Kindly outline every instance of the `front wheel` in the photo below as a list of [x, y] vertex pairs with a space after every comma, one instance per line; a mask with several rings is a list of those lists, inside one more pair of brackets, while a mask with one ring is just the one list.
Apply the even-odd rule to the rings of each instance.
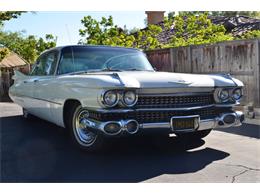
[[176, 135], [180, 138], [182, 138], [192, 140], [199, 140], [207, 136], [212, 130], [213, 129], [209, 129], [205, 130], [192, 132], [182, 133], [177, 133]]
[[67, 127], [70, 132], [70, 135], [73, 143], [77, 146], [86, 151], [96, 151], [100, 149], [103, 143], [103, 137], [90, 129], [84, 124], [84, 119], [87, 119], [89, 114], [87, 109], [83, 108], [82, 107], [82, 106], [78, 104], [74, 104], [71, 108], [68, 115], [67, 114], [68, 119], [67, 123]]

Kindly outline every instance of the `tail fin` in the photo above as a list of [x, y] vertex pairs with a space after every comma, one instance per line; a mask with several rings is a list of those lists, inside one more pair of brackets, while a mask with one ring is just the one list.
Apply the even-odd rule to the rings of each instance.
[[16, 80], [21, 79], [23, 79], [27, 77], [26, 75], [19, 71], [15, 70], [14, 71], [14, 76], [12, 76], [12, 79]]

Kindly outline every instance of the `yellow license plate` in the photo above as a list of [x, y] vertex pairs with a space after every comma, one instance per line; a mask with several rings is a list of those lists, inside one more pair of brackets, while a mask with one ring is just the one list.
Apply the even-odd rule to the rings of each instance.
[[174, 131], [191, 130], [196, 130], [198, 128], [199, 122], [199, 116], [195, 115], [197, 116], [190, 116], [178, 117], [180, 116], [176, 117], [172, 117], [171, 122], [172, 130]]

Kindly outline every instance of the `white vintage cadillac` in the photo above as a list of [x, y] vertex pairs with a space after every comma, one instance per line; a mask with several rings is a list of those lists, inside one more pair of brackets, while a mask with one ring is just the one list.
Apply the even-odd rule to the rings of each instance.
[[102, 46], [78, 46], [74, 45], [54, 48], [44, 52], [37, 60], [30, 74], [26, 75], [15, 71], [13, 86], [9, 89], [9, 94], [13, 101], [23, 107], [24, 117], [34, 115], [63, 127], [69, 131], [74, 143], [85, 150], [92, 151], [100, 148], [106, 137], [113, 136], [131, 135], [144, 132], [151, 133], [155, 130], [166, 135], [175, 134], [180, 137], [187, 137], [191, 139], [200, 139], [208, 135], [213, 128], [223, 128], [240, 125], [244, 119], [243, 112], [233, 110], [234, 106], [238, 104], [242, 96], [243, 83], [229, 75], [210, 75], [156, 72], [149, 63], [144, 53], [136, 49]]

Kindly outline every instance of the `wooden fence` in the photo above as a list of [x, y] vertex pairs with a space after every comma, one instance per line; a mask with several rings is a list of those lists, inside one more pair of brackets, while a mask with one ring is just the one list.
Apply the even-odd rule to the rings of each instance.
[[231, 41], [210, 45], [205, 45], [182, 47], [148, 51], [147, 54], [148, 58], [152, 65], [156, 67], [158, 71], [205, 74], [216, 73], [229, 73], [236, 78], [240, 80], [244, 83], [244, 97], [242, 103], [245, 105], [252, 105], [258, 107], [260, 106], [260, 81], [259, 77], [260, 73], [260, 48], [260, 39], [254, 39], [252, 40], [247, 40]]

